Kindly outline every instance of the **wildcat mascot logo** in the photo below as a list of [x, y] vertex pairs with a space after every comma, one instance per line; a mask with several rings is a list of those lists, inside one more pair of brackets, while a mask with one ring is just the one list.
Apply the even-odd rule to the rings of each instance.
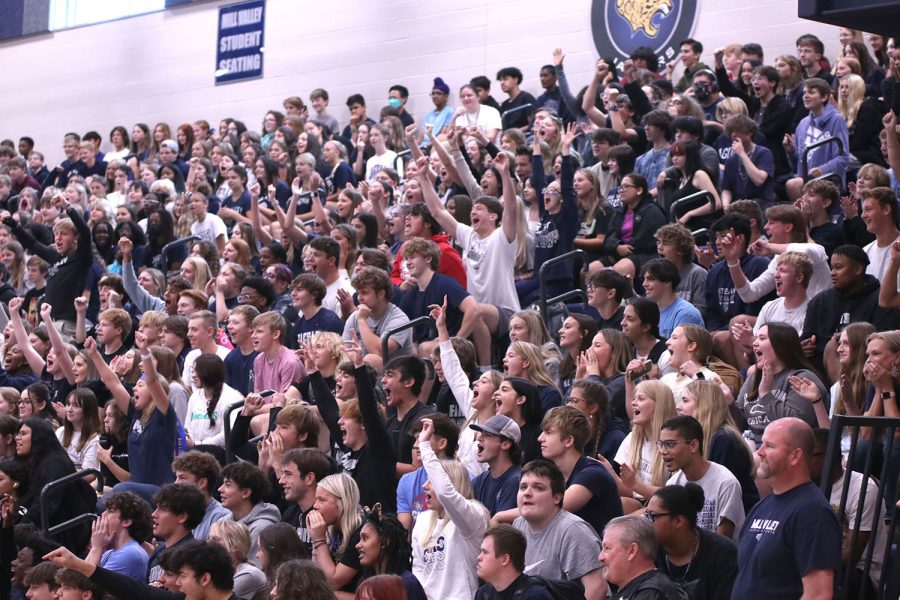
[[616, 10], [630, 25], [633, 33], [641, 30], [649, 37], [656, 37], [658, 33], [658, 28], [653, 22], [655, 16], [659, 13], [663, 19], [670, 14], [672, 7], [672, 0], [616, 0]]
[[695, 27], [699, 12], [699, 0], [593, 0], [591, 14], [592, 32], [599, 55], [618, 64], [627, 59], [634, 50], [640, 47], [649, 47], [659, 56], [661, 65], [675, 57], [679, 50], [678, 45], [682, 39], [690, 37]]

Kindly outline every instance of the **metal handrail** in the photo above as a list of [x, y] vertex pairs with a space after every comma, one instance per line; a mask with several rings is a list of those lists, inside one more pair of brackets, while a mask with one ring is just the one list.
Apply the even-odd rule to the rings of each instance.
[[[844, 145], [842, 140], [837, 137], [830, 137], [805, 147], [801, 160], [801, 165], [802, 179], [806, 182], [809, 176], [808, 159], [809, 154], [814, 150], [820, 147], [833, 143], [837, 143], [839, 155], [844, 153]], [[825, 174], [826, 176], [831, 174]]]
[[704, 203], [698, 203], [695, 201], [705, 198], [711, 206], [713, 211], [715, 211], [715, 197], [709, 191], [701, 190], [673, 202], [669, 207], [669, 218], [670, 222], [674, 222], [676, 220], [675, 216], [678, 209], [685, 205], [697, 203], [697, 207], [701, 206]]
[[242, 409], [245, 404], [245, 400], [241, 400], [230, 405], [225, 409], [223, 417], [224, 420], [223, 427], [225, 442], [226, 465], [234, 461], [234, 454], [231, 449], [230, 441], [231, 429], [231, 414], [238, 409]]
[[501, 122], [505, 128], [506, 124], [504, 120], [508, 116], [515, 113], [525, 110], [531, 109], [534, 105], [531, 103], [527, 103], [522, 105], [509, 109], [502, 114], [501, 118]]
[[411, 155], [412, 151], [411, 149], [405, 149], [398, 153], [395, 157], [393, 161], [393, 165], [394, 171], [399, 174], [398, 163], [403, 160], [404, 157]]
[[161, 263], [162, 269], [160, 270], [164, 272], [168, 271], [168, 253], [171, 248], [181, 245], [188, 244], [201, 239], [198, 235], [192, 235], [187, 237], [178, 239], [168, 243], [160, 250]]
[[[101, 485], [100, 489], [102, 489], [103, 475], [99, 469], [84, 469], [47, 483], [41, 490], [39, 498], [39, 505], [41, 516], [41, 530], [45, 535], [49, 535], [49, 516], [46, 505], [47, 496], [50, 491], [70, 483], [91, 475], [95, 476]], [[78, 519], [78, 517], [57, 525], [55, 528]]]
[[411, 329], [421, 324], [428, 324], [432, 331], [435, 331], [434, 320], [429, 316], [421, 316], [404, 324], [384, 332], [381, 337], [382, 355], [382, 360], [387, 364], [388, 350], [388, 344], [391, 337], [396, 334], [406, 330]]
[[544, 276], [548, 269], [562, 262], [581, 260], [582, 270], [586, 272], [589, 266], [586, 254], [583, 250], [577, 249], [552, 258], [544, 262], [540, 267], [538, 275], [540, 296], [539, 297], [539, 305], [540, 313], [545, 324], [548, 318], [548, 305], [573, 297], [581, 290], [571, 290], [553, 298], [547, 299], [546, 283]]

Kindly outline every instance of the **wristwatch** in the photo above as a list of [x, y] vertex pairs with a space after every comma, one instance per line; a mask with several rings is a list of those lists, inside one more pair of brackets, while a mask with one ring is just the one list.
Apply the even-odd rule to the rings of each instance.
[[893, 391], [882, 391], [881, 394], [881, 399], [883, 400], [887, 400], [892, 398], [896, 398], [896, 393]]

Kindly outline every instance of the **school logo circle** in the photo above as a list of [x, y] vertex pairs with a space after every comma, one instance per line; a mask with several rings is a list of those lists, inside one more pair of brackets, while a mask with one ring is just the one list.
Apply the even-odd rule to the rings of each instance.
[[597, 51], [601, 57], [612, 59], [619, 63], [627, 59], [634, 50], [642, 46], [652, 48], [661, 59], [661, 64], [674, 59], [679, 51], [678, 43], [683, 39], [689, 37], [695, 26], [698, 15], [699, 0], [593, 0], [591, 14], [592, 33]]

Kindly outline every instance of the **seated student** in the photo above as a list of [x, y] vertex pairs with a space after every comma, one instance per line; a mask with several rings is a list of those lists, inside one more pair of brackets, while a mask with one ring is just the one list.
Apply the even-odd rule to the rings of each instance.
[[245, 462], [236, 462], [227, 465], [222, 471], [222, 484], [218, 489], [222, 505], [228, 512], [223, 520], [232, 520], [248, 526], [250, 538], [249, 560], [253, 565], [259, 567], [256, 556], [259, 532], [270, 525], [281, 521], [281, 513], [275, 505], [261, 501], [270, 489], [266, 474], [256, 466]]
[[234, 348], [229, 353], [223, 361], [225, 369], [225, 384], [236, 390], [244, 397], [253, 390], [253, 364], [258, 353], [253, 349], [252, 330], [252, 321], [260, 313], [255, 307], [244, 305], [236, 307], [229, 312], [227, 330]]
[[[186, 417], [183, 423], [188, 447], [203, 447], [204, 451], [211, 452], [224, 459], [224, 451], [220, 452], [217, 448], [224, 448], [225, 442], [224, 421], [226, 410], [243, 399], [243, 395], [225, 382], [225, 367], [221, 358], [214, 354], [201, 354], [194, 362], [194, 379], [191, 383], [193, 390], [189, 399]], [[231, 417], [232, 423], [238, 412], [232, 412]]]
[[897, 197], [894, 191], [883, 187], [863, 191], [862, 214], [866, 223], [867, 231], [875, 236], [874, 240], [863, 248], [870, 260], [866, 272], [883, 281], [890, 262], [891, 245], [900, 240], [900, 233], [897, 226]]
[[[710, 267], [706, 282], [706, 309], [704, 314], [705, 326], [710, 332], [714, 332], [714, 343], [719, 354], [725, 358], [729, 356], [721, 354], [720, 346], [726, 346], [731, 340], [729, 326], [732, 318], [744, 314], [756, 315], [764, 302], [760, 300], [747, 306], [738, 294], [736, 287], [728, 266], [728, 260], [719, 260]], [[748, 252], [753, 236], [752, 222], [745, 215], [735, 212], [729, 212], [713, 223], [710, 229], [714, 238], [713, 242], [720, 253], [724, 255], [720, 242], [729, 234], [736, 244], [735, 258], [746, 279], [753, 280], [763, 273], [769, 265], [769, 258], [753, 255]]]
[[831, 212], [838, 204], [840, 200], [840, 192], [835, 184], [827, 180], [814, 180], [807, 183], [803, 189], [803, 194], [797, 202], [808, 225], [810, 237], [825, 249], [826, 255], [830, 257], [835, 248], [845, 243], [843, 228], [831, 220]]
[[[416, 282], [405, 291], [397, 306], [411, 319], [429, 315], [431, 305], [444, 305], [448, 331], [450, 335], [466, 338], [471, 335], [476, 345], [480, 364], [487, 364], [491, 357], [491, 335], [480, 316], [480, 311], [477, 300], [464, 289], [454, 278], [437, 272], [440, 260], [440, 251], [434, 242], [420, 238], [411, 238], [404, 243], [403, 252], [411, 280]], [[417, 328], [412, 340], [419, 346], [419, 356], [428, 356], [436, 344], [430, 337], [429, 328]]]
[[56, 597], [60, 600], [67, 600], [70, 598], [77, 598], [81, 600], [102, 600], [105, 596], [105, 590], [99, 585], [80, 572], [73, 569], [63, 568], [56, 572], [55, 579], [58, 586]]
[[682, 299], [695, 306], [701, 313], [705, 312], [706, 306], [705, 290], [707, 275], [707, 271], [699, 265], [693, 262], [695, 257], [694, 250], [695, 246], [693, 236], [689, 230], [681, 224], [676, 223], [665, 225], [658, 229], [654, 234], [657, 244], [657, 251], [660, 257], [671, 261], [676, 267], [680, 276], [680, 280], [675, 291], [677, 297]]
[[670, 337], [675, 327], [684, 323], [697, 325], [703, 327], [703, 319], [699, 310], [694, 306], [676, 295], [676, 290], [680, 282], [680, 275], [675, 264], [665, 259], [654, 259], [645, 264], [641, 270], [641, 274], [647, 299], [655, 302], [660, 308], [659, 334], [664, 338]]
[[517, 516], [516, 498], [521, 470], [522, 453], [519, 444], [521, 433], [518, 425], [509, 417], [502, 415], [495, 415], [482, 424], [473, 423], [468, 426], [477, 432], [477, 462], [486, 463], [489, 469], [478, 475], [472, 482], [473, 497], [486, 507], [492, 518], [505, 511], [510, 521]]
[[[785, 417], [796, 417], [803, 420], [811, 427], [817, 426], [819, 412], [827, 415], [823, 402], [827, 393], [823, 384], [803, 352], [799, 336], [794, 328], [784, 323], [769, 323], [760, 329], [753, 347], [756, 358], [756, 371], [745, 382], [735, 402], [735, 406], [741, 410], [758, 447], [761, 442], [763, 431], [770, 422]], [[794, 383], [799, 378], [807, 380], [818, 390], [819, 400], [812, 404]]]
[[187, 337], [192, 349], [185, 357], [182, 378], [184, 385], [190, 389], [193, 385], [194, 378], [193, 373], [194, 363], [201, 354], [214, 354], [223, 360], [229, 355], [230, 349], [220, 345], [216, 342], [217, 325], [214, 313], [207, 310], [200, 310], [189, 314]]
[[[823, 291], [809, 300], [802, 335], [804, 347], [810, 351], [815, 365], [825, 365], [826, 345], [841, 328], [851, 322], [867, 322], [873, 324], [879, 332], [898, 328], [898, 315], [896, 310], [879, 307], [878, 302], [880, 291], [880, 281], [865, 271], [870, 261], [864, 250], [857, 246], [848, 244], [835, 249], [831, 257], [832, 287]], [[837, 356], [829, 351], [827, 365], [830, 375]]]
[[694, 417], [701, 425], [703, 432], [703, 453], [706, 458], [727, 468], [737, 479], [741, 486], [745, 515], [759, 499], [759, 491], [755, 482], [755, 469], [754, 456], [746, 440], [738, 429], [731, 409], [732, 403], [727, 400], [722, 386], [711, 381], [697, 380], [690, 383], [682, 392], [682, 401], [677, 408], [678, 415]]
[[412, 331], [406, 330], [391, 337], [388, 343], [388, 356], [382, 356], [381, 334], [408, 322], [409, 318], [399, 307], [391, 302], [393, 295], [393, 287], [387, 273], [374, 267], [363, 267], [354, 274], [352, 283], [357, 292], [359, 305], [346, 321], [343, 331], [343, 338], [348, 341], [352, 339], [352, 331], [356, 330], [360, 342], [367, 356], [367, 363], [379, 368], [382, 364], [396, 358], [413, 354], [414, 350]]
[[167, 581], [163, 589], [157, 589], [94, 565], [80, 558], [63, 548], [55, 550], [45, 557], [57, 565], [72, 569], [87, 577], [89, 581], [108, 593], [120, 598], [154, 598], [168, 600], [225, 600], [236, 597], [231, 593], [234, 586], [235, 570], [227, 550], [221, 545], [194, 540], [186, 543], [173, 552], [168, 559], [168, 566], [173, 577], [171, 583]]
[[685, 386], [695, 379], [706, 378], [716, 381], [721, 381], [716, 374], [708, 367], [707, 363], [712, 354], [712, 338], [706, 330], [695, 325], [684, 324], [676, 327], [666, 344], [670, 354], [668, 371], [659, 380], [671, 388], [677, 405], [681, 402], [681, 393]]
[[359, 509], [359, 490], [352, 478], [344, 472], [326, 477], [318, 483], [314, 508], [309, 514], [307, 520], [313, 548], [312, 557], [314, 562], [325, 574], [334, 591], [353, 592], [358, 584], [361, 568], [358, 548], [362, 523], [362, 515]]
[[584, 599], [589, 600], [599, 600], [606, 597], [607, 587], [597, 555], [599, 548], [600, 538], [589, 524], [575, 515], [563, 509], [565, 490], [565, 477], [553, 463], [545, 460], [536, 460], [526, 464], [523, 470], [519, 488], [518, 501], [520, 516], [515, 519], [513, 527], [523, 533], [527, 542], [525, 557], [527, 574], [540, 576], [555, 580], [580, 581], [584, 588]]
[[224, 251], [226, 239], [227, 231], [225, 224], [219, 216], [214, 214], [209, 214], [209, 200], [204, 193], [195, 193], [190, 196], [189, 206], [191, 214], [195, 220], [191, 226], [191, 235], [196, 235], [202, 240], [206, 240], [215, 244], [220, 254]]
[[205, 505], [205, 512], [203, 518], [199, 524], [191, 529], [194, 539], [207, 540], [211, 524], [229, 515], [228, 509], [224, 508], [219, 501], [211, 496], [220, 473], [220, 464], [213, 455], [203, 452], [192, 450], [176, 457], [172, 462], [172, 468], [175, 473], [175, 482], [192, 486], [203, 494]]
[[[782, 204], [769, 207], [765, 212], [766, 223], [765, 228], [767, 240], [759, 239], [753, 244], [752, 251], [756, 254], [773, 255], [788, 251], [804, 252], [814, 262], [814, 272], [807, 291], [810, 298], [822, 291], [831, 288], [830, 271], [824, 249], [809, 238], [806, 223], [800, 210], [794, 206]], [[773, 261], [762, 274], [750, 281], [744, 273], [741, 258], [745, 252], [743, 245], [739, 243], [735, 235], [727, 234], [717, 239], [717, 246], [726, 263], [735, 285], [739, 297], [746, 303], [756, 302], [775, 290], [774, 278], [776, 265]], [[744, 319], [752, 325], [756, 318], [748, 317]]]
[[39, 562], [24, 573], [23, 586], [26, 592], [24, 596], [30, 600], [54, 600], [57, 596], [58, 584], [55, 577], [56, 573], [62, 569], [52, 562], [46, 561]]
[[114, 572], [126, 575], [138, 581], [144, 581], [147, 573], [148, 554], [141, 545], [148, 537], [152, 529], [150, 510], [145, 501], [130, 492], [122, 492], [109, 495], [105, 500], [105, 511], [94, 524], [91, 549], [86, 558], [88, 562]]
[[653, 524], [659, 545], [656, 561], [656, 568], [672, 580], [680, 583], [685, 590], [692, 592], [691, 597], [704, 598], [730, 598], [737, 571], [737, 547], [732, 540], [715, 532], [698, 526], [697, 517], [705, 505], [703, 488], [693, 483], [682, 485], [668, 485], [661, 488], [653, 495], [644, 511], [644, 517]]
[[125, 354], [131, 348], [125, 344], [125, 340], [131, 332], [132, 324], [131, 316], [124, 309], [108, 308], [100, 313], [96, 334], [98, 343], [102, 345], [99, 353], [108, 364], [115, 357]]
[[265, 574], [259, 569], [248, 562], [248, 553], [251, 547], [251, 541], [249, 531], [246, 525], [232, 521], [218, 521], [211, 526], [209, 542], [218, 544], [225, 548], [235, 569], [234, 578], [234, 595], [240, 600], [246, 599], [253, 600], [265, 598], [268, 588], [268, 584]]
[[[847, 519], [843, 544], [846, 553], [842, 558], [845, 568], [848, 562], [854, 565], [847, 585], [852, 591], [863, 587], [872, 595], [881, 583], [884, 566], [884, 549], [888, 546], [887, 539], [889, 525], [885, 525], [885, 506], [880, 502], [881, 492], [877, 481], [871, 477], [864, 481], [863, 474], [843, 467], [841, 463], [841, 453], [835, 452], [832, 465], [825, 464], [825, 460], [830, 430], [821, 428], [814, 428], [815, 445], [810, 465], [810, 475], [813, 481], [820, 481], [827, 470], [830, 487], [829, 499], [832, 505], [840, 507], [844, 486], [844, 477], [849, 475], [850, 479], [842, 520]], [[872, 561], [868, 569], [869, 581], [862, 581], [866, 568], [866, 555], [869, 544], [873, 544]], [[857, 531], [856, 523], [862, 501], [862, 518]], [[873, 538], [872, 530], [876, 530]]]
[[541, 408], [545, 411], [562, 404], [562, 396], [555, 382], [548, 372], [543, 361], [541, 349], [534, 344], [522, 341], [516, 341], [511, 343], [503, 360], [504, 369], [507, 376], [526, 378], [535, 384], [541, 404]]
[[543, 458], [552, 461], [562, 472], [566, 480], [566, 489], [563, 501], [563, 508], [588, 522], [596, 532], [602, 531], [608, 521], [622, 514], [622, 505], [614, 479], [600, 463], [586, 458], [582, 453], [590, 434], [590, 425], [584, 413], [574, 407], [564, 406], [551, 409], [545, 416], [542, 423], [543, 432], [539, 437]]
[[[754, 336], [763, 325], [770, 322], [781, 322], [790, 324], [801, 334], [809, 301], [807, 291], [814, 267], [812, 262], [807, 255], [795, 252], [785, 252], [776, 258], [777, 264], [775, 273], [776, 289], [777, 298], [765, 304], [760, 312], [753, 329]], [[750, 345], [752, 351], [752, 339]]]
[[335, 468], [335, 463], [317, 449], [309, 448], [300, 448], [287, 451], [283, 456], [280, 466], [281, 472], [278, 482], [283, 491], [285, 504], [282, 510], [282, 521], [293, 528], [306, 551], [311, 554], [312, 542], [307, 526], [307, 516], [314, 507], [318, 482], [331, 474]]
[[566, 305], [570, 312], [584, 312], [596, 320], [598, 329], [610, 328], [615, 329], [621, 329], [621, 322], [624, 311], [623, 300], [630, 293], [631, 283], [628, 279], [611, 269], [602, 269], [589, 275], [587, 281], [587, 292], [588, 306], [586, 310], [582, 303]]
[[479, 579], [485, 582], [476, 592], [475, 600], [500, 600], [507, 597], [507, 592], [511, 592], [515, 598], [519, 596], [533, 600], [551, 600], [556, 597], [551, 591], [545, 588], [543, 583], [532, 579], [524, 573], [525, 568], [526, 540], [523, 534], [510, 525], [500, 524], [488, 529], [482, 542], [476, 568]]
[[[417, 518], [427, 507], [427, 495], [423, 487], [428, 478], [424, 467], [420, 467], [401, 476], [397, 485], [397, 517], [408, 531], [412, 531]], [[458, 428], [446, 415], [435, 411], [427, 416], [432, 421], [433, 427], [432, 447], [440, 460], [453, 460], [456, 454], [460, 432]], [[410, 435], [416, 439], [422, 428], [422, 418], [410, 430]], [[418, 442], [414, 442], [413, 449], [414, 455], [420, 455]], [[414, 459], [414, 464], [420, 461], [418, 460]]]
[[363, 525], [360, 531], [360, 541], [357, 545], [361, 565], [364, 569], [362, 575], [363, 581], [357, 591], [361, 596], [366, 582], [380, 576], [394, 575], [403, 582], [397, 587], [405, 590], [407, 600], [426, 600], [427, 596], [421, 585], [411, 571], [411, 547], [408, 531], [393, 514], [383, 512], [380, 505], [376, 504], [373, 509], [365, 511]]
[[[453, 278], [465, 289], [467, 282], [466, 272], [459, 253], [451, 244], [449, 235], [443, 231], [437, 220], [433, 217], [424, 203], [420, 202], [411, 205], [405, 217], [403, 240], [409, 240], [419, 238], [432, 241], [438, 248], [438, 260], [439, 266], [434, 271]], [[391, 270], [391, 279], [394, 284], [401, 285], [407, 278], [409, 269], [405, 259], [405, 243], [397, 250]]]
[[326, 286], [326, 293], [321, 305], [339, 315], [341, 309], [339, 296], [342, 290], [349, 295], [354, 292], [345, 274], [342, 274], [338, 266], [341, 250], [340, 246], [336, 240], [325, 236], [312, 239], [308, 245], [311, 250], [309, 255], [310, 267], [307, 271], [318, 276]]
[[795, 134], [786, 134], [783, 144], [789, 159], [796, 170], [795, 177], [787, 180], [786, 189], [789, 200], [793, 201], [801, 196], [804, 185], [802, 167], [802, 159], [808, 146], [831, 137], [838, 138], [842, 143], [840, 152], [837, 144], [830, 144], [817, 148], [808, 155], [808, 176], [814, 178], [831, 173], [836, 174], [840, 179], [843, 187], [849, 162], [849, 137], [847, 125], [834, 105], [830, 102], [831, 88], [828, 82], [816, 76], [808, 78], [803, 82], [804, 96], [804, 106], [810, 113], [799, 122]]
[[722, 181], [722, 200], [724, 208], [728, 208], [732, 201], [747, 199], [756, 200], [763, 208], [771, 205], [775, 200], [774, 180], [775, 168], [773, 153], [766, 147], [753, 142], [759, 128], [755, 121], [746, 115], [735, 115], [725, 123], [725, 133], [733, 142], [731, 148], [733, 153], [725, 160]]
[[704, 457], [702, 444], [704, 440], [702, 428], [697, 420], [689, 416], [676, 416], [664, 422], [660, 430], [658, 445], [666, 467], [672, 474], [666, 485], [683, 485], [688, 482], [696, 483], [703, 489], [705, 497], [703, 508], [698, 515], [697, 523], [700, 528], [714, 531], [735, 540], [745, 518], [740, 485], [737, 479], [726, 467], [710, 461]]
[[298, 319], [293, 325], [288, 338], [288, 348], [297, 349], [301, 343], [306, 343], [315, 334], [324, 331], [342, 334], [344, 329], [344, 321], [332, 311], [322, 306], [327, 291], [324, 283], [318, 276], [311, 273], [304, 273], [296, 277], [291, 283], [291, 303], [298, 313]]
[[194, 539], [191, 531], [202, 521], [207, 505], [207, 501], [199, 490], [194, 486], [176, 483], [167, 485], [160, 489], [154, 497], [155, 508], [152, 514], [153, 522], [153, 536], [160, 540], [149, 558], [146, 576], [148, 584], [158, 581], [163, 570], [159, 564], [159, 555], [166, 549], [176, 548]]

